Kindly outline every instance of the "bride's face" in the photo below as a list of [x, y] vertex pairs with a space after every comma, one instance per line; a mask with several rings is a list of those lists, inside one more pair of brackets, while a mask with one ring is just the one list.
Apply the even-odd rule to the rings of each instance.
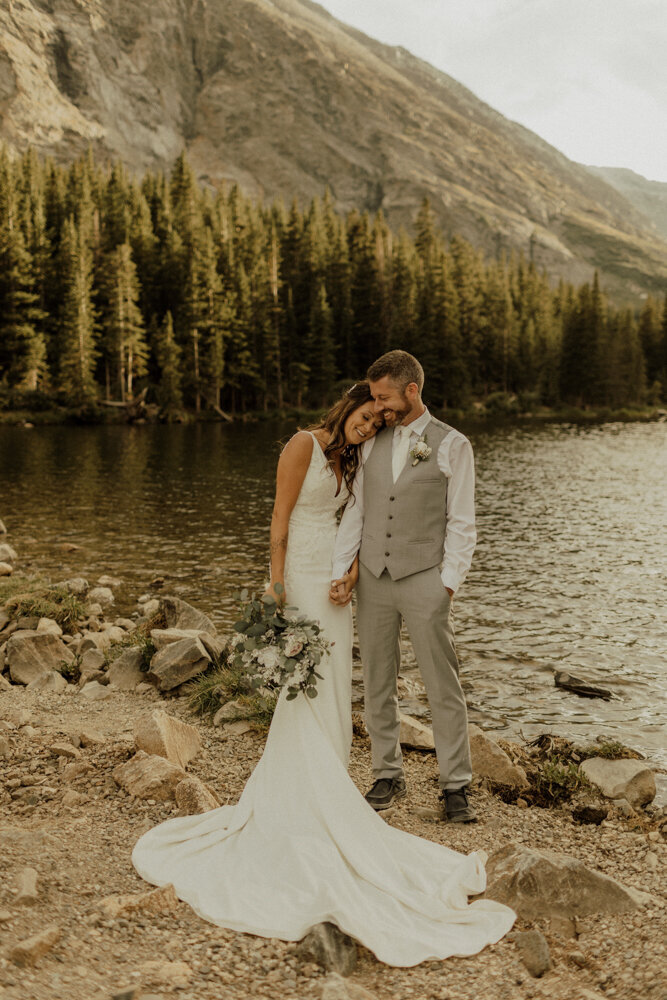
[[356, 446], [373, 437], [381, 427], [383, 422], [381, 417], [374, 409], [373, 401], [359, 407], [350, 413], [346, 420], [343, 428], [346, 444]]

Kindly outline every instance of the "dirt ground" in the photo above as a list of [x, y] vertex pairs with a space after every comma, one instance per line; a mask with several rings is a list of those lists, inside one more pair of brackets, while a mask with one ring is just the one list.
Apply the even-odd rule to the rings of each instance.
[[[88, 703], [71, 684], [64, 694], [33, 692], [16, 685], [0, 694], [0, 735], [8, 755], [0, 761], [0, 999], [5, 1000], [88, 1000], [141, 997], [187, 1000], [242, 1000], [251, 997], [291, 1000], [322, 997], [326, 973], [298, 957], [292, 944], [240, 934], [205, 923], [185, 904], [153, 917], [136, 913], [113, 919], [103, 913], [99, 901], [112, 894], [136, 893], [148, 889], [130, 865], [131, 850], [140, 833], [178, 811], [174, 803], [133, 800], [112, 778], [113, 768], [134, 754], [133, 723], [157, 706], [200, 728], [203, 749], [187, 769], [210, 784], [223, 803], [235, 803], [263, 748], [263, 736], [253, 732], [233, 737], [190, 715], [183, 699], [164, 700], [155, 692], [113, 692], [104, 702]], [[663, 1000], [667, 995], [667, 890], [664, 877], [667, 847], [654, 825], [619, 816], [596, 826], [574, 824], [568, 809], [546, 810], [506, 804], [478, 784], [473, 793], [480, 819], [474, 826], [445, 825], [427, 814], [437, 806], [436, 764], [432, 754], [406, 753], [407, 798], [386, 817], [398, 827], [464, 852], [480, 848], [488, 853], [511, 841], [568, 853], [595, 869], [656, 896], [656, 904], [627, 915], [579, 920], [574, 938], [547, 923], [518, 924], [506, 938], [475, 957], [426, 963], [410, 970], [387, 967], [362, 948], [356, 969], [347, 983], [360, 985], [380, 1000], [441, 1000], [551, 998], [555, 1000]], [[552, 969], [538, 980], [527, 974], [514, 943], [516, 933], [530, 926], [541, 928], [550, 945]], [[60, 929], [59, 942], [32, 967], [20, 967], [7, 956], [16, 943], [52, 925]], [[371, 780], [367, 739], [355, 737], [351, 766], [352, 779], [364, 790]], [[17, 890], [25, 867], [37, 871], [37, 898], [31, 903], [16, 902]], [[51, 750], [57, 742], [79, 743], [88, 732], [74, 759]]]

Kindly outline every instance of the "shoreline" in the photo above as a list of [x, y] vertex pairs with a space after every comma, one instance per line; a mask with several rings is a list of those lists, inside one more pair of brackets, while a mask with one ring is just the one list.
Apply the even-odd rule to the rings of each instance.
[[[234, 712], [227, 694], [217, 720], [193, 713], [182, 678], [162, 670], [159, 658], [179, 640], [174, 633], [195, 629], [207, 650], [219, 649], [223, 638], [202, 612], [180, 600], [145, 592], [130, 619], [115, 617], [113, 591], [122, 582], [105, 576], [95, 581], [68, 580], [59, 606], [0, 608], [0, 819], [9, 885], [19, 887], [0, 898], [0, 985], [5, 1000], [140, 998], [144, 990], [178, 991], [179, 1000], [246, 1000], [250, 995], [271, 1000], [389, 1000], [396, 997], [435, 1000], [570, 1000], [660, 1000], [667, 985], [661, 956], [667, 931], [667, 808], [609, 797], [579, 780], [568, 741], [545, 736], [530, 744], [497, 740], [471, 726], [474, 777], [470, 790], [480, 821], [470, 826], [442, 823], [437, 812], [437, 765], [423, 724], [412, 718], [402, 736], [408, 797], [382, 816], [394, 827], [464, 853], [478, 851], [488, 858], [489, 895], [517, 909], [518, 921], [506, 937], [475, 956], [425, 963], [408, 969], [384, 965], [359, 946], [353, 973], [339, 982], [332, 971], [293, 944], [240, 934], [203, 922], [188, 906], [145, 885], [130, 866], [130, 852], [140, 834], [165, 818], [236, 803], [264, 748], [266, 726]], [[180, 749], [192, 747], [181, 776], [193, 797], [186, 802], [174, 789], [168, 742], [148, 750], [152, 768], [171, 768], [171, 785], [134, 786], [124, 777], [130, 761], [141, 765], [146, 727], [176, 727]], [[49, 632], [44, 645], [61, 643], [53, 657], [70, 655], [68, 668], [46, 668], [28, 683], [13, 647]], [[356, 709], [349, 775], [362, 793], [372, 781], [368, 735]], [[47, 931], [51, 934], [49, 947], [21, 968], [15, 955]], [[587, 761], [641, 765], [619, 745]], [[538, 895], [532, 897], [520, 874], [526, 864], [538, 880]], [[575, 794], [552, 800], [551, 792], [573, 780]], [[512, 874], [509, 886], [502, 876], [503, 865]]]
[[[182, 425], [222, 423], [230, 426], [269, 422], [312, 422], [318, 420], [324, 411], [288, 407], [281, 410], [253, 411], [232, 415], [226, 421], [213, 411], [185, 411], [176, 419], [167, 421], [154, 414], [131, 419], [117, 410], [96, 409], [83, 412], [70, 408], [59, 407], [40, 410], [0, 410], [0, 427], [83, 426], [128, 426], [164, 424]], [[555, 423], [568, 423], [586, 425], [625, 422], [667, 422], [667, 408], [661, 407], [629, 408], [595, 407], [580, 408], [576, 407], [543, 408], [525, 412], [501, 410], [484, 411], [482, 403], [476, 408], [465, 410], [444, 410], [432, 407], [433, 414], [446, 422], [482, 429], [500, 426], [537, 426]]]

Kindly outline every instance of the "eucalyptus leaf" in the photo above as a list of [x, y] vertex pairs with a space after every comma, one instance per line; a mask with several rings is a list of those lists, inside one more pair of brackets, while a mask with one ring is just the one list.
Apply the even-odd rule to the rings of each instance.
[[297, 698], [298, 692], [292, 691], [291, 691], [287, 694], [286, 699], [287, 701], [291, 701]]
[[317, 691], [316, 687], [310, 686], [306, 688], [306, 693], [308, 697], [312, 699], [316, 697], [317, 695]]

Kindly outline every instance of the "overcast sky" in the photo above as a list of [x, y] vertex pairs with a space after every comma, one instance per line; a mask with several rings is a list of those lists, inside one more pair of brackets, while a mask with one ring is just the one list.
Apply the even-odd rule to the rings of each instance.
[[530, 128], [573, 160], [590, 165], [626, 166], [648, 178], [667, 182], [667, 0], [321, 0], [323, 6], [339, 19], [386, 43], [402, 46], [452, 76], [506, 116]]

